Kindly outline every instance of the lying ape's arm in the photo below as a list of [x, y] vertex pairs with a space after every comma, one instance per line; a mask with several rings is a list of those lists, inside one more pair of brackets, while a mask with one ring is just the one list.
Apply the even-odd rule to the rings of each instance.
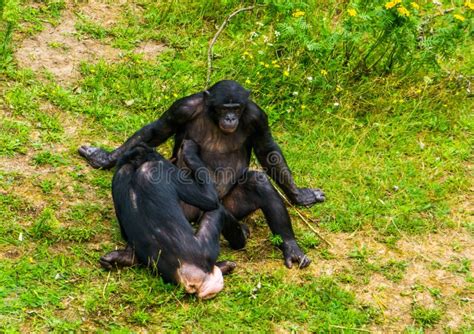
[[108, 169], [113, 167], [124, 152], [132, 148], [139, 143], [142, 142], [155, 147], [164, 142], [178, 130], [179, 126], [192, 119], [202, 104], [203, 100], [202, 92], [178, 100], [156, 121], [145, 126], [133, 135], [122, 145], [110, 153], [100, 148], [85, 146], [79, 148], [79, 154], [85, 158], [95, 168], [101, 168]]
[[266, 114], [255, 104], [249, 102], [248, 111], [256, 116], [255, 125], [255, 130], [253, 134], [253, 148], [258, 160], [264, 168], [266, 172], [278, 185], [284, 192], [292, 203], [300, 205], [311, 205], [317, 202], [323, 202], [325, 199], [324, 194], [320, 189], [302, 188], [298, 188], [295, 183], [290, 170], [280, 148], [273, 138], [269, 127]]
[[199, 154], [199, 145], [192, 140], [186, 139], [182, 143], [183, 159], [187, 166], [191, 171], [193, 175], [194, 179], [198, 186], [202, 189], [203, 195], [209, 198], [219, 201], [218, 194], [214, 182], [210, 173], [206, 165], [202, 160]]

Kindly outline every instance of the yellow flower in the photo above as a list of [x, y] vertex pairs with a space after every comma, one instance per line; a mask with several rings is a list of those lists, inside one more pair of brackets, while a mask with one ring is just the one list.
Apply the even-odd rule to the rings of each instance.
[[416, 9], [417, 10], [420, 8], [418, 4], [415, 2], [411, 2], [411, 4], [410, 4], [412, 8]]
[[472, 10], [474, 10], [474, 2], [473, 4], [470, 0], [466, 0], [468, 1], [465, 1], [464, 6]]
[[349, 16], [354, 17], [357, 15], [357, 11], [354, 9], [348, 9], [348, 12]]
[[390, 9], [394, 7], [402, 1], [400, 0], [393, 0], [391, 1], [390, 1], [385, 4], [385, 8], [388, 9]]
[[283, 75], [288, 77], [289, 75], [289, 71], [285, 70], [284, 72], [283, 70]]
[[246, 84], [250, 84], [252, 82], [248, 79], [246, 79], [245, 82]]
[[406, 17], [410, 16], [410, 12], [403, 6], [399, 6], [401, 7], [397, 8], [398, 13], [402, 16], [406, 16]]
[[462, 22], [465, 21], [465, 17], [459, 14], [455, 14], [454, 17], [456, 19]]
[[329, 73], [325, 70], [323, 69], [320, 71], [321, 75], [325, 76]]
[[244, 51], [243, 54], [243, 58], [247, 58], [252, 59], [254, 58], [252, 54], [251, 55], [248, 51]]
[[300, 10], [295, 11], [292, 15], [292, 16], [296, 18], [297, 18], [301, 17], [305, 15], [305, 12]]

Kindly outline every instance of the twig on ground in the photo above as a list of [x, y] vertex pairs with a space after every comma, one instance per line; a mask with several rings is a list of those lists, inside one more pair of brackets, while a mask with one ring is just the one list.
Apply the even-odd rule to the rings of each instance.
[[217, 39], [229, 21], [235, 16], [241, 12], [251, 10], [255, 8], [255, 6], [249, 6], [251, 7], [247, 7], [239, 9], [230, 14], [221, 25], [211, 41], [208, 50], [208, 67], [206, 83], [206, 87], [208, 87], [210, 82], [210, 78], [212, 70], [212, 51], [213, 47], [217, 40]]
[[285, 201], [285, 202], [295, 210], [301, 219], [322, 241], [328, 245], [328, 246], [333, 247], [333, 244], [324, 238], [310, 223], [311, 222], [316, 225], [319, 224], [311, 218], [306, 216], [286, 198], [286, 197], [279, 189], [275, 188], [280, 195]]
[[105, 300], [105, 293], [109, 280], [111, 275], [111, 271], [109, 271], [107, 277], [107, 278], [102, 291], [102, 296]]
[[372, 331], [366, 329], [358, 328], [347, 327], [335, 325], [328, 325], [331, 327], [346, 330], [358, 331], [363, 332], [372, 333]]

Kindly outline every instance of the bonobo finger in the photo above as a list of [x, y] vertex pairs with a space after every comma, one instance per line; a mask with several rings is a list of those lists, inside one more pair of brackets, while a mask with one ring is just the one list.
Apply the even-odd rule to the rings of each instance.
[[300, 259], [298, 268], [301, 269], [306, 268], [311, 262], [311, 260], [305, 255], [301, 258]]
[[90, 151], [91, 147], [83, 145], [84, 146], [82, 146], [78, 149], [78, 153], [82, 156], [87, 158], [90, 154]]
[[285, 256], [285, 266], [289, 269], [291, 269], [293, 265], [292, 257], [291, 256], [287, 256], [286, 258]]
[[313, 191], [315, 198], [316, 202], [318, 202], [320, 203], [325, 201], [325, 196], [324, 192], [320, 189], [313, 189]]
[[245, 239], [248, 239], [250, 237], [251, 233], [249, 228], [246, 224], [242, 223], [240, 223], [241, 228], [243, 232]]
[[226, 275], [231, 274], [236, 267], [237, 266], [235, 262], [229, 261], [220, 261], [215, 264], [221, 271], [223, 275]]
[[112, 270], [113, 268], [113, 266], [111, 262], [106, 258], [108, 256], [104, 256], [99, 259], [99, 264], [100, 262], [101, 267], [107, 270]]

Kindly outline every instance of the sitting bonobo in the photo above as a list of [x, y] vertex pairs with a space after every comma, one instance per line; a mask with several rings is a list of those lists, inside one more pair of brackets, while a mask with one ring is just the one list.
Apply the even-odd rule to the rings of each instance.
[[[95, 147], [82, 146], [78, 151], [94, 168], [111, 168], [126, 151], [140, 142], [153, 146], [158, 146], [174, 135], [173, 159], [180, 168], [185, 165], [181, 144], [184, 139], [190, 139], [199, 146], [199, 154], [204, 166], [211, 174], [219, 196], [224, 206], [237, 220], [241, 220], [256, 210], [261, 209], [273, 234], [278, 235], [282, 238], [281, 248], [286, 266], [290, 268], [295, 261], [301, 269], [310, 264], [310, 260], [302, 251], [296, 242], [289, 215], [282, 199], [265, 174], [269, 175], [283, 191], [292, 203], [306, 206], [325, 201], [324, 193], [319, 189], [297, 187], [280, 149], [273, 139], [265, 112], [249, 98], [249, 92], [235, 81], [225, 80], [217, 83], [208, 90], [179, 99], [157, 120], [138, 131], [121, 146], [110, 153]], [[248, 170], [252, 150], [266, 173]], [[199, 210], [190, 206], [184, 206], [186, 217], [191, 221], [200, 216]], [[125, 254], [130, 251], [122, 250]]]
[[[131, 265], [138, 263], [145, 265], [161, 275], [165, 281], [181, 284], [188, 293], [196, 293], [200, 299], [210, 299], [223, 289], [223, 275], [233, 270], [235, 263], [227, 261], [216, 263], [219, 252], [219, 236], [225, 224], [240, 224], [220, 205], [214, 185], [206, 183], [199, 185], [183, 171], [179, 169], [146, 145], [140, 144], [119, 158], [112, 184], [112, 193], [116, 213], [120, 226], [122, 236], [126, 241], [129, 252], [114, 251], [101, 258], [100, 263], [109, 270], [113, 265]], [[196, 234], [186, 218], [180, 205], [180, 201], [196, 206], [204, 212], [199, 222], [199, 226]], [[136, 255], [127, 257], [130, 253]]]

